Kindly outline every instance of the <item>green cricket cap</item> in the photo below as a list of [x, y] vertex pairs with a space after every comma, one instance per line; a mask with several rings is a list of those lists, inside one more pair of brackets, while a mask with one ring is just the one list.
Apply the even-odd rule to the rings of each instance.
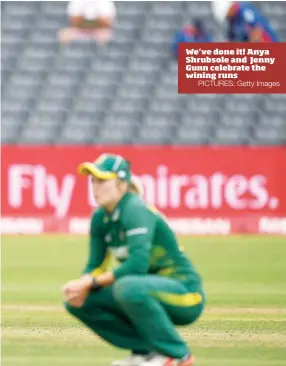
[[106, 180], [118, 178], [126, 181], [130, 183], [131, 181], [131, 172], [130, 163], [120, 155], [106, 154], [101, 154], [95, 162], [84, 162], [78, 166], [78, 170], [79, 174], [84, 175], [92, 175], [100, 179]]

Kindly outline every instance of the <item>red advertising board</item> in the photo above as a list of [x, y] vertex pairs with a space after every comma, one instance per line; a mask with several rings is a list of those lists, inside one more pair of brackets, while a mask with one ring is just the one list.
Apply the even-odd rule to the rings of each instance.
[[[259, 221], [264, 220], [265, 232], [284, 233], [286, 213], [286, 147], [270, 148], [242, 148], [238, 147], [212, 148], [166, 147], [59, 147], [50, 146], [28, 147], [4, 146], [2, 150], [2, 232], [12, 232], [18, 219], [25, 223], [28, 218], [40, 222], [39, 231], [80, 231], [80, 229], [70, 230], [70, 220], [87, 220], [95, 204], [90, 191], [89, 180], [76, 174], [77, 165], [84, 161], [92, 161], [103, 152], [119, 153], [131, 161], [134, 173], [141, 179], [145, 189], [145, 199], [154, 204], [170, 219], [180, 233], [204, 233], [204, 229], [198, 227], [215, 223], [223, 228], [221, 233], [238, 232], [259, 232]], [[79, 227], [82, 221], [73, 221], [73, 227]], [[217, 233], [209, 229], [205, 232]]]

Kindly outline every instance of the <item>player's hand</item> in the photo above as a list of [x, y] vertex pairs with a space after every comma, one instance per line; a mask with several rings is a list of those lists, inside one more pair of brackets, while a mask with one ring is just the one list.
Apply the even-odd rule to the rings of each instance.
[[85, 276], [80, 279], [76, 280], [73, 280], [64, 285], [63, 290], [65, 301], [66, 301], [71, 305], [75, 307], [82, 307], [90, 291], [90, 289], [92, 282], [92, 277], [90, 276]]

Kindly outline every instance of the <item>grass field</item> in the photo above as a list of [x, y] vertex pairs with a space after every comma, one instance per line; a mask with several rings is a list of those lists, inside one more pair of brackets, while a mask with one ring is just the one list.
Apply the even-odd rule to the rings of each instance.
[[[203, 276], [208, 297], [208, 304], [205, 314], [195, 326], [181, 329], [192, 348], [198, 360], [197, 366], [286, 366], [286, 239], [269, 237], [217, 237], [215, 238], [183, 238], [181, 241]], [[85, 238], [69, 236], [50, 236], [34, 237], [17, 236], [2, 238], [2, 359], [4, 366], [52, 366], [56, 365], [99, 366], [106, 366], [116, 357], [123, 357], [126, 353], [105, 344], [65, 313], [61, 304], [61, 286], [64, 282], [77, 276], [85, 261], [87, 247]]]

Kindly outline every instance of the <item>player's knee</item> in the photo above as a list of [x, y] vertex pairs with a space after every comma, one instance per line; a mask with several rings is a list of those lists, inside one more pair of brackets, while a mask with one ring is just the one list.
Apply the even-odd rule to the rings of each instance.
[[121, 303], [135, 303], [142, 302], [144, 299], [145, 295], [145, 291], [142, 285], [140, 285], [140, 281], [137, 276], [126, 276], [116, 281], [115, 285], [114, 283], [113, 293], [116, 300]]
[[67, 311], [68, 312], [74, 316], [80, 318], [80, 317], [82, 313], [82, 309], [80, 308], [75, 307], [71, 305], [67, 302], [64, 302], [64, 306]]
[[65, 309], [70, 313], [73, 314], [76, 309], [76, 308], [71, 305], [66, 301], [65, 300], [64, 305]]

